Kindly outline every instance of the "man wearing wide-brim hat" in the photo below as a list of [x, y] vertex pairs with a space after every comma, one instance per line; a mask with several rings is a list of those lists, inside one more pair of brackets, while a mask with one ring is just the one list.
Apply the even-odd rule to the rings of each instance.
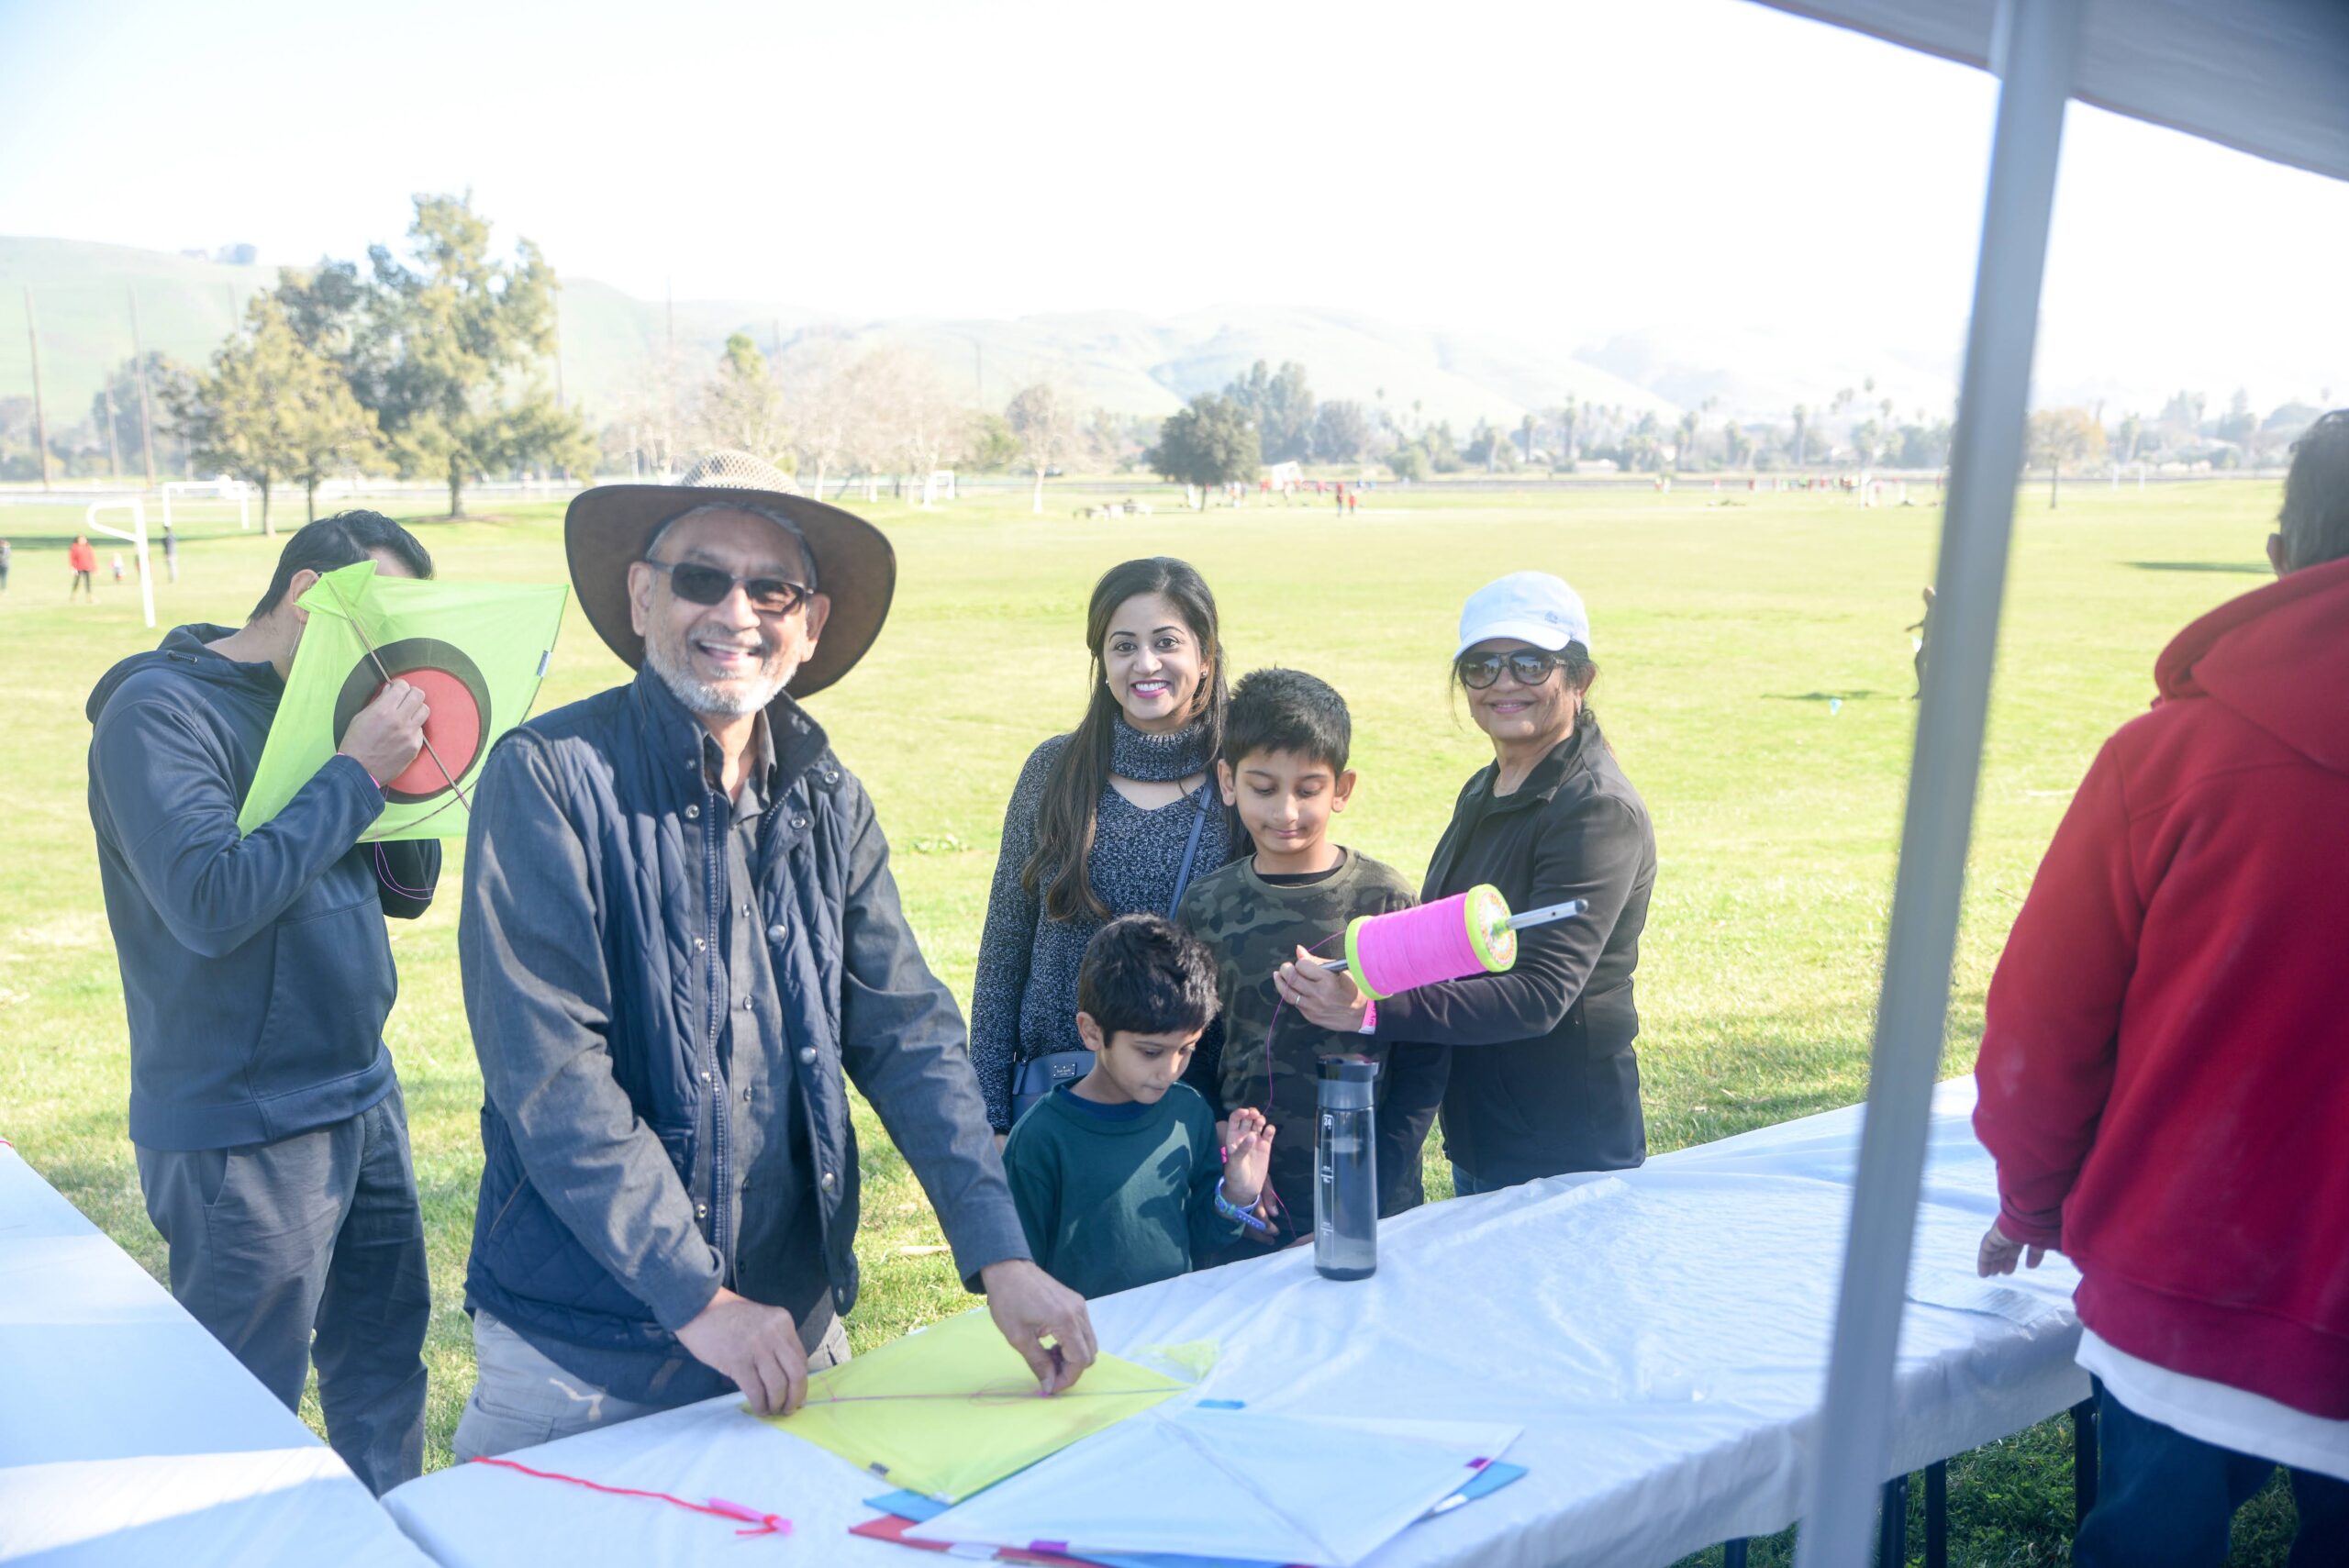
[[565, 524], [572, 581], [589, 622], [637, 673], [634, 680], [518, 728], [494, 751], [474, 794], [460, 939], [466, 1006], [483, 1073], [484, 1165], [467, 1283], [480, 1374], [454, 1441], [460, 1458], [499, 1452], [740, 1388], [762, 1412], [796, 1407], [808, 1373], [847, 1354], [839, 1319], [854, 1303], [859, 1182], [847, 1084], [863, 1091], [930, 1195], [963, 1275], [1050, 1392], [1074, 1379], [1095, 1353], [1083, 1300], [1034, 1266], [1004, 1179], [952, 998], [925, 964], [900, 907], [871, 801], [797, 701], [843, 676], [878, 636], [894, 589], [895, 556], [879, 530], [850, 514], [796, 494], [788, 478], [757, 458], [721, 451], [675, 484], [597, 486], [573, 499]]

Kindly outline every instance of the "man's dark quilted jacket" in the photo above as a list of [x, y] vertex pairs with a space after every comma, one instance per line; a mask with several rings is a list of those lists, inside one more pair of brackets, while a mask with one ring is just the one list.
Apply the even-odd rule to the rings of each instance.
[[[563, 1345], [601, 1367], [617, 1356], [674, 1362], [676, 1330], [743, 1273], [729, 1216], [740, 1210], [740, 1173], [722, 1158], [730, 1117], [800, 1117], [811, 1194], [753, 1193], [754, 1202], [814, 1202], [833, 1305], [844, 1314], [855, 1298], [859, 1177], [846, 1081], [861, 1088], [930, 1195], [966, 1283], [986, 1263], [1029, 1256], [971, 1070], [960, 1011], [923, 961], [902, 911], [869, 796], [830, 751], [821, 728], [785, 698], [769, 710], [777, 764], [754, 882], [794, 1067], [784, 1104], [728, 1103], [712, 1042], [712, 969], [701, 949], [718, 915], [729, 801], [706, 781], [702, 726], [651, 673], [516, 729], [494, 751], [474, 795], [460, 938], [465, 1001], [484, 1081], [484, 1165], [466, 1296], [560, 1361]], [[706, 1126], [722, 1147], [701, 1149]]]

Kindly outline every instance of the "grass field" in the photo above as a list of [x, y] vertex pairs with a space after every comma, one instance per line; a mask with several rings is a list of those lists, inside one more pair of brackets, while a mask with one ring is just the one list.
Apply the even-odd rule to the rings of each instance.
[[[1353, 704], [1363, 786], [1342, 825], [1346, 840], [1417, 875], [1463, 779], [1488, 755], [1443, 679], [1458, 603], [1479, 582], [1520, 566], [1560, 571], [1587, 597], [1601, 673], [1592, 696], [1626, 770], [1651, 805], [1662, 860], [1640, 975], [1647, 1126], [1659, 1152], [1860, 1098], [1915, 708], [1907, 634], [1932, 568], [1938, 514], [1787, 494], [1460, 495], [1387, 490], [1345, 522], [1321, 508], [1183, 512], [1112, 523], [1028, 515], [1024, 494], [923, 512], [888, 502], [873, 510], [899, 549], [901, 579], [890, 629], [854, 675], [812, 706], [878, 803], [911, 917], [934, 964], [966, 1001], [1004, 799], [1026, 751], [1074, 719], [1085, 695], [1084, 600], [1100, 569], [1138, 553], [1185, 555], [1218, 590], [1233, 670], [1291, 663], [1331, 679]], [[160, 1278], [162, 1251], [144, 1216], [124, 1128], [128, 1048], [83, 799], [84, 695], [106, 665], [151, 643], [130, 584], [69, 609], [62, 553], [27, 543], [77, 528], [79, 508], [0, 507], [0, 535], [18, 540], [14, 578], [0, 603], [0, 685], [12, 721], [0, 781], [14, 806], [0, 876], [0, 1134]], [[2185, 620], [2266, 580], [2262, 550], [2278, 487], [2251, 483], [2067, 492], [2058, 512], [2027, 490], [2020, 512], [1943, 1075], [1969, 1067], [1989, 971], [2047, 839], [2101, 737], [2149, 699], [2154, 655]], [[403, 989], [387, 1031], [406, 1089], [434, 1265], [429, 1463], [440, 1465], [472, 1374], [461, 1284], [477, 1176], [479, 1084], [459, 996], [452, 896], [395, 934]], [[2068, 1559], [2069, 1434], [2054, 1422], [1953, 1464], [1954, 1562], [2022, 1564]], [[864, 1296], [849, 1329], [862, 1350], [964, 1304], [923, 1197], [868, 1116]], [[160, 620], [240, 619], [266, 578], [274, 547], [198, 506], [184, 527], [180, 582], [158, 587]], [[484, 520], [417, 525], [447, 576], [548, 580], [562, 575], [559, 505], [532, 505]], [[584, 696], [623, 673], [573, 610], [540, 706]], [[2243, 1515], [2234, 1562], [2281, 1563], [2290, 1503], [2274, 1487]], [[1431, 1145], [1430, 1190], [1449, 1191]], [[1830, 1290], [1836, 1260], [1809, 1260]], [[1786, 1561], [1784, 1540], [1754, 1560]]]

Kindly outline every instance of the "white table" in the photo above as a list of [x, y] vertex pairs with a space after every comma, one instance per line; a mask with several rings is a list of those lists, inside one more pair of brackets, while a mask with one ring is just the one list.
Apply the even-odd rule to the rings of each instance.
[[77, 1212], [11, 1148], [0, 1145], [0, 1562], [199, 1568], [208, 1564], [422, 1568], [429, 1562], [404, 1538], [345, 1464], [199, 1327], [144, 1270]]
[[[1382, 1568], [1665, 1564], [1720, 1540], [1778, 1530], [1795, 1520], [1825, 1367], [1861, 1112], [1854, 1106], [1662, 1157], [1635, 1173], [1561, 1178], [1426, 1208], [1383, 1228], [1379, 1274], [1354, 1284], [1321, 1281], [1298, 1250], [1100, 1300], [1093, 1311], [1103, 1346], [1118, 1351], [1214, 1339], [1223, 1353], [1204, 1392], [1275, 1412], [1403, 1415], [1520, 1424], [1526, 1434], [1505, 1456], [1531, 1471], [1513, 1486], [1411, 1529], [1369, 1561]], [[884, 1485], [835, 1457], [755, 1423], [726, 1397], [514, 1455], [544, 1469], [702, 1500], [711, 1495], [790, 1517], [795, 1535], [738, 1541], [724, 1522], [644, 1500], [613, 1498], [484, 1466], [462, 1466], [408, 1484], [384, 1500], [404, 1529], [447, 1568], [514, 1562], [670, 1564], [710, 1558], [914, 1567], [924, 1559], [844, 1533]], [[1894, 1446], [1881, 1467], [1887, 1479], [2047, 1419], [2087, 1396], [2068, 1298], [2077, 1276], [2060, 1262], [1993, 1287], [1974, 1279], [1975, 1248], [1996, 1207], [1990, 1162], [1970, 1133], [1971, 1080], [1941, 1086], [1897, 1378]]]

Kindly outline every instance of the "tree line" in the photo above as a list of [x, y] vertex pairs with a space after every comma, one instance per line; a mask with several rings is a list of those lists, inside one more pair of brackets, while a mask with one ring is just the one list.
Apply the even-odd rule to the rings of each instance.
[[[763, 350], [747, 332], [732, 334], [712, 365], [684, 363], [671, 340], [630, 378], [631, 391], [592, 423], [561, 396], [556, 272], [530, 240], [493, 255], [490, 221], [465, 196], [418, 195], [403, 252], [373, 246], [364, 262], [326, 260], [250, 297], [240, 327], [199, 367], [149, 351], [117, 367], [93, 399], [88, 423], [51, 447], [74, 473], [219, 472], [256, 486], [266, 528], [276, 491], [299, 486], [309, 516], [328, 480], [385, 471], [445, 485], [451, 516], [461, 515], [466, 485], [491, 476], [663, 475], [711, 447], [737, 447], [772, 461], [820, 495], [828, 484], [930, 488], [940, 471], [1019, 472], [1033, 477], [1035, 510], [1054, 472], [1146, 470], [1199, 490], [1256, 479], [1265, 464], [1315, 463], [1410, 480], [1459, 473], [1757, 472], [1831, 466], [1937, 470], [1948, 461], [1953, 420], [1921, 407], [1901, 412], [1871, 377], [1763, 422], [1718, 417], [1712, 398], [1677, 413], [1566, 397], [1507, 422], [1482, 417], [1464, 432], [1376, 387], [1370, 401], [1317, 398], [1303, 363], [1262, 361], [1160, 421], [1085, 407], [1049, 381], [1024, 386], [998, 410], [975, 408], [947, 386], [934, 361], [913, 350], [813, 328]], [[2277, 462], [2320, 408], [2290, 401], [2261, 417], [2241, 389], [2219, 413], [2200, 393], [2179, 392], [2152, 418], [2130, 412], [2108, 427], [2101, 408], [2041, 410], [2031, 428], [2031, 464], [2053, 473], [2108, 461], [2222, 469]], [[0, 478], [43, 473], [30, 398], [0, 399]]]

